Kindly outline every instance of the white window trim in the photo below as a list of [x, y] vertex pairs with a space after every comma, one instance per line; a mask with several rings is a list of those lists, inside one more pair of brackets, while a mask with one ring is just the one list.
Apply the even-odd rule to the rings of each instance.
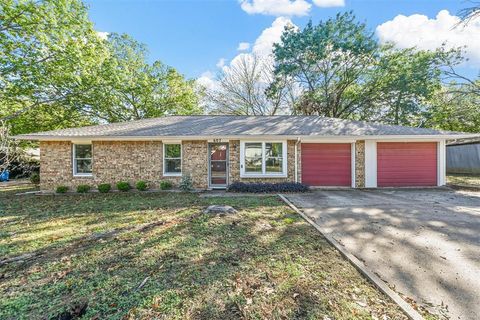
[[[74, 177], [92, 177], [93, 175], [93, 144], [88, 142], [83, 143], [79, 142], [80, 143], [73, 143], [72, 146], [72, 172]], [[79, 145], [91, 145], [92, 151], [92, 157], [90, 158], [81, 158], [77, 159], [76, 156], [76, 146]], [[92, 163], [92, 172], [90, 173], [77, 173], [77, 160], [87, 160], [85, 159], [90, 159]]]
[[[163, 170], [163, 176], [178, 177], [182, 176], [183, 168], [183, 147], [181, 142], [175, 141], [176, 142], [171, 141], [173, 142], [167, 142], [163, 143], [163, 166], [162, 164]], [[166, 152], [165, 154], [166, 145], [174, 145], [176, 144], [180, 145], [180, 158], [167, 158], [170, 159], [180, 159], [181, 163], [181, 171], [178, 173], [169, 173], [165, 171], [166, 169]]]
[[[266, 141], [240, 141], [240, 177], [243, 178], [286, 178], [288, 165], [287, 164], [287, 141], [270, 140]], [[262, 143], [262, 173], [251, 173], [245, 172], [245, 143]], [[267, 143], [282, 143], [282, 161], [283, 159], [282, 172], [280, 173], [267, 173], [265, 167], [266, 159], [265, 144]]]

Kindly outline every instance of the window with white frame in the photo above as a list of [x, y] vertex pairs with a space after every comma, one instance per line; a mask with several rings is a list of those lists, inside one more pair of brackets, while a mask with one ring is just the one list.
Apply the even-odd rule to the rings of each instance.
[[164, 148], [163, 152], [164, 156], [164, 175], [181, 175], [181, 163], [182, 151], [181, 144], [175, 144], [171, 143], [169, 144], [164, 144]]
[[241, 172], [242, 176], [286, 176], [286, 142], [241, 142]]
[[73, 144], [73, 172], [75, 176], [92, 176], [92, 144]]

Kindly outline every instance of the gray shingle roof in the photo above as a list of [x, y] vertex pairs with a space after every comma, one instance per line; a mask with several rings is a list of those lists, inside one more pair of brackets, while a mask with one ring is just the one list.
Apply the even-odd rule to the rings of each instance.
[[118, 138], [125, 137], [186, 137], [205, 136], [220, 137], [270, 135], [295, 136], [373, 136], [380, 135], [384, 136], [405, 135], [421, 136], [426, 135], [460, 135], [460, 133], [436, 130], [432, 129], [385, 125], [359, 121], [353, 121], [313, 116], [206, 116], [172, 116], [109, 124], [42, 132], [16, 136], [20, 139], [37, 139], [44, 140], [48, 138], [98, 138], [114, 137]]

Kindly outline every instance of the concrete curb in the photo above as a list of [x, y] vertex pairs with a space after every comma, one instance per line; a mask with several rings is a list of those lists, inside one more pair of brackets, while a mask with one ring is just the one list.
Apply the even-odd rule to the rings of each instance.
[[407, 315], [409, 319], [416, 320], [420, 320], [424, 319], [413, 307], [402, 299], [397, 293], [392, 290], [377, 276], [365, 266], [363, 262], [362, 262], [349, 252], [332, 237], [323, 232], [321, 227], [300, 210], [284, 196], [281, 194], [277, 195], [291, 208], [300, 215], [305, 220], [318, 230], [326, 239], [333, 246], [363, 275], [370, 281], [381, 291], [397, 304], [403, 312]]

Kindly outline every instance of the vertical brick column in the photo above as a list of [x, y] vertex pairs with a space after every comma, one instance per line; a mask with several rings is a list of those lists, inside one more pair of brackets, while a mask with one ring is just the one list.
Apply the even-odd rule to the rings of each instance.
[[364, 140], [360, 140], [355, 142], [355, 187], [358, 188], [364, 188], [365, 186], [365, 142]]
[[202, 189], [208, 189], [208, 142], [204, 140], [205, 141], [183, 141], [182, 144], [182, 175], [189, 174], [192, 178], [193, 184], [195, 188]]
[[230, 184], [234, 182], [240, 181], [240, 141], [238, 140], [230, 140], [229, 143], [229, 168], [228, 172], [229, 176], [228, 183]]

